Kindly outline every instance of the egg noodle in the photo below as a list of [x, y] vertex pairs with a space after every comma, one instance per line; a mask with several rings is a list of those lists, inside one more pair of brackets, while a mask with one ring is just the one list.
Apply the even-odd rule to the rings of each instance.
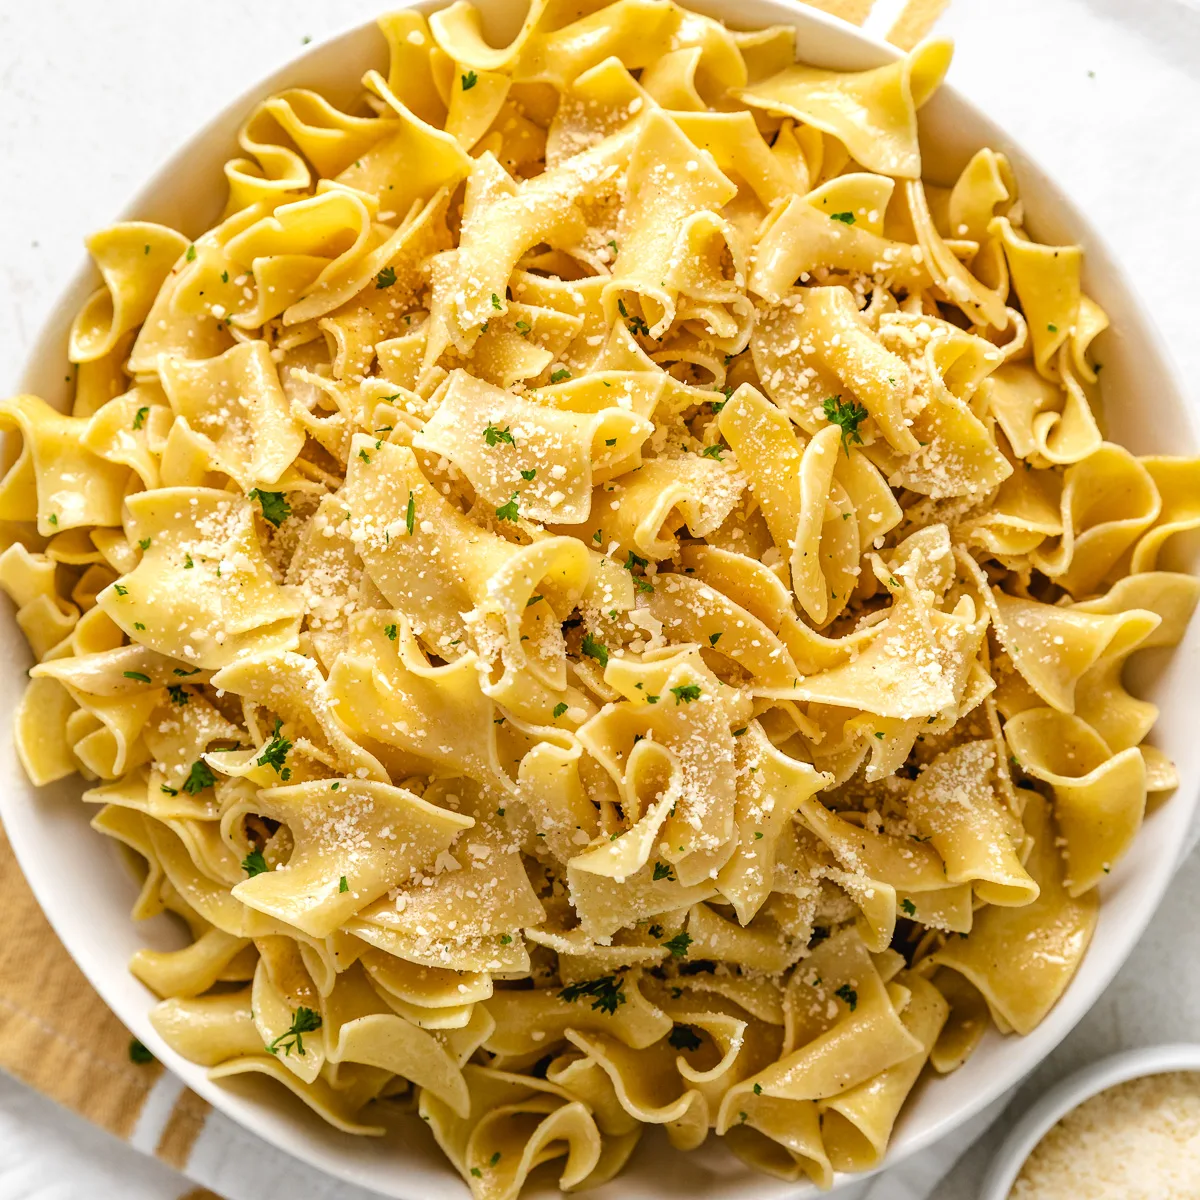
[[74, 400], [69, 416], [28, 394], [0, 405], [21, 450], [0, 485], [1, 578], [37, 660], [15, 721], [19, 755], [37, 785], [81, 773], [96, 829], [120, 842], [141, 874], [134, 918], [177, 913], [193, 939], [183, 950], [140, 950], [130, 968], [160, 999], [151, 1019], [167, 1045], [216, 1076], [269, 1075], [343, 1132], [384, 1135], [390, 1114], [415, 1110], [479, 1200], [514, 1197], [534, 1166], [556, 1158], [564, 1189], [598, 1184], [619, 1171], [650, 1124], [682, 1150], [718, 1135], [752, 1167], [792, 1180], [876, 1167], [918, 1077], [959, 1068], [989, 1029], [1027, 1034], [1056, 1003], [1084, 955], [1097, 918], [1097, 886], [1132, 844], [1150, 796], [1176, 785], [1174, 766], [1144, 740], [1157, 711], [1121, 686], [1129, 655], [1178, 642], [1198, 596], [1196, 579], [1156, 568], [1165, 540], [1200, 523], [1200, 461], [1135, 455], [1102, 437], [1093, 341], [1108, 321], [1081, 288], [1081, 250], [1030, 241], [1010, 163], [982, 148], [945, 187], [923, 182], [916, 113], [943, 79], [951, 49], [936, 40], [879, 69], [847, 74], [798, 64], [793, 28], [734, 32], [665, 0], [536, 0], [514, 42], [491, 47], [470, 4], [382, 18], [390, 59], [344, 110], [304, 88], [263, 100], [241, 129], [223, 217], [199, 238], [134, 220], [89, 240], [102, 280], [70, 331]]

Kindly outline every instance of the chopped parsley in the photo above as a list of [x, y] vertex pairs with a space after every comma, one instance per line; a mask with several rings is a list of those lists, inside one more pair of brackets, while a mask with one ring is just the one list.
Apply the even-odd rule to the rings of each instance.
[[292, 510], [283, 492], [264, 491], [255, 487], [249, 494], [250, 500], [258, 500], [264, 519], [277, 528], [291, 515]]
[[907, 916], [914, 916], [917, 910], [915, 905], [908, 897], [901, 900], [900, 906]]
[[303, 1035], [318, 1030], [323, 1023], [320, 1014], [311, 1009], [302, 1006], [296, 1010], [290, 1027], [265, 1048], [274, 1055], [281, 1049], [288, 1055], [294, 1047], [302, 1057], [306, 1053], [303, 1044]]
[[840, 985], [835, 991], [834, 994], [845, 1002], [853, 1014], [857, 1006], [857, 991], [847, 983]]
[[558, 702], [552, 711], [552, 716], [556, 719], [562, 716], [568, 710], [568, 705], [564, 702]]
[[609, 660], [609, 653], [607, 647], [596, 639], [589, 633], [584, 635], [581, 644], [581, 650], [584, 655], [598, 661], [602, 668], [606, 668]]
[[128, 588], [120, 584], [113, 584], [114, 590], [118, 596], [124, 596], [128, 594]]
[[717, 632], [709, 635], [710, 646], [715, 646], [723, 635], [723, 632]]
[[857, 427], [868, 415], [866, 409], [856, 402], [843, 403], [841, 399], [841, 395], [827, 397], [822, 404], [825, 418], [832, 424], [840, 426], [842, 433], [842, 444], [849, 458], [851, 440], [859, 445], [863, 443]]
[[696, 684], [688, 684], [670, 688], [670, 690], [675, 697], [677, 706], [681, 703], [688, 703], [697, 700], [701, 697], [702, 691], [700, 686]]
[[188, 775], [183, 784], [183, 790], [189, 794], [195, 796], [205, 789], [213, 786], [216, 782], [214, 774], [206, 763], [202, 760], [196, 760], [192, 765]]
[[132, 427], [135, 431], [143, 428], [149, 412], [149, 406], [141, 406], [136, 413], [133, 422]]
[[724, 447], [717, 442], [704, 448], [701, 453], [702, 457], [710, 458], [719, 462], [722, 461], [722, 455]]
[[551, 373], [550, 380], [551, 384], [555, 384], [570, 379], [572, 376], [570, 371], [564, 367]]
[[849, 211], [834, 213], [830, 214], [830, 219], [848, 225], [854, 225], [856, 222], [855, 215]]
[[189, 702], [190, 694], [184, 686], [180, 685], [168, 685], [168, 691], [171, 702], [177, 705], [185, 705]]
[[343, 894], [348, 893], [349, 889], [347, 877], [345, 875], [341, 875], [339, 881], [339, 894]]
[[476, 86], [478, 79], [477, 73], [471, 70], [466, 73], [461, 75], [461, 85], [464, 92], [470, 90]]
[[673, 869], [670, 865], [657, 860], [654, 865], [653, 876], [653, 881], [668, 880], [675, 880]]
[[625, 1003], [627, 998], [624, 992], [624, 976], [608, 975], [593, 980], [580, 982], [569, 985], [559, 991], [558, 996], [565, 1001], [573, 1002], [586, 997], [592, 1000], [591, 1008], [612, 1015], [619, 1005]]
[[196, 248], [194, 244], [190, 244], [185, 255], [185, 259], [188, 263], [194, 261], [196, 257]]
[[518, 502], [518, 495], [515, 491], [507, 503], [495, 509], [495, 514], [498, 520], [516, 523], [520, 517]]
[[253, 877], [268, 872], [269, 868], [261, 851], [253, 849], [242, 861], [241, 866], [248, 876]]
[[536, 476], [536, 468], [532, 468], [527, 470], [521, 470], [520, 473], [522, 479], [527, 482], [532, 481]]
[[379, 271], [375, 278], [375, 285], [377, 290], [387, 288], [395, 284], [396, 280], [396, 273], [394, 267], [388, 266]]
[[414, 532], [415, 508], [414, 493], [410, 489], [406, 512], [406, 526], [408, 534], [411, 536]]
[[668, 1039], [670, 1045], [677, 1050], [683, 1050], [694, 1051], [699, 1049], [702, 1043], [700, 1038], [691, 1025], [675, 1025], [672, 1029]]
[[685, 931], [682, 931], [663, 944], [675, 958], [682, 958], [688, 956], [688, 950], [693, 941], [692, 937]]
[[172, 671], [174, 675], [180, 677], [189, 677], [200, 672], [200, 668], [196, 668], [189, 670], [185, 670], [180, 668], [176, 668]]
[[511, 432], [511, 427], [507, 426], [502, 430], [489, 423], [484, 431], [484, 440], [490, 448], [502, 443], [515, 446], [515, 440]]
[[515, 322], [515, 327], [522, 336], [526, 336], [532, 331], [532, 326], [527, 322], [523, 320], [519, 320]]
[[145, 1065], [155, 1061], [154, 1056], [143, 1043], [136, 1039], [132, 1039], [129, 1044], [129, 1057], [132, 1062], [139, 1065]]
[[370, 456], [364, 447], [359, 449], [358, 456], [361, 460], [368, 464], [371, 462]]
[[142, 672], [132, 671], [124, 671], [123, 676], [128, 679], [147, 684], [151, 683], [150, 677]]
[[150, 548], [151, 542], [151, 538], [138, 539], [138, 545], [140, 549], [144, 551]]
[[385, 633], [389, 640], [396, 641], [398, 633], [398, 628], [396, 624], [389, 624], [385, 626]]
[[194, 569], [194, 562], [189, 552], [185, 556], [184, 569]]
[[277, 717], [270, 742], [265, 745], [261, 754], [256, 761], [256, 765], [271, 766], [285, 783], [291, 776], [291, 770], [284, 765], [287, 755], [293, 744], [290, 740], [280, 737], [280, 730], [283, 722]]

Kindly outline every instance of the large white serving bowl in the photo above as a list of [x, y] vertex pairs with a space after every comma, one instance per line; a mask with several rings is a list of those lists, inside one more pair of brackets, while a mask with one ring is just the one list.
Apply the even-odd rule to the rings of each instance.
[[[54, 929], [97, 991], [134, 1034], [189, 1086], [229, 1117], [278, 1147], [330, 1174], [401, 1200], [459, 1200], [467, 1192], [417, 1117], [397, 1118], [385, 1139], [354, 1138], [327, 1127], [280, 1086], [258, 1077], [216, 1083], [161, 1042], [147, 1019], [156, 998], [126, 971], [129, 958], [140, 945], [170, 948], [183, 944], [180, 931], [165, 917], [137, 926], [128, 915], [137, 891], [111, 841], [91, 831], [78, 777], [38, 790], [27, 782], [7, 736], [0, 736], [0, 814], [21, 866]], [[1128, 855], [1101, 886], [1101, 913], [1092, 946], [1071, 986], [1041, 1026], [1026, 1038], [988, 1035], [970, 1061], [953, 1076], [924, 1080], [897, 1124], [886, 1163], [892, 1166], [952, 1131], [1025, 1076], [1061, 1041], [1108, 984], [1151, 919], [1176, 865], [1200, 792], [1200, 743], [1194, 717], [1200, 709], [1200, 634], [1194, 627], [1182, 648], [1141, 666], [1137, 689], [1163, 710], [1153, 739], [1179, 766], [1182, 785], [1151, 814]], [[1125, 277], [1085, 218], [1002, 130], [946, 85], [921, 112], [927, 178], [948, 183], [975, 150], [986, 144], [1007, 153], [1015, 167], [1033, 235], [1046, 242], [1080, 242], [1086, 250], [1085, 287], [1111, 316], [1113, 329], [1097, 342], [1109, 435], [1139, 453], [1196, 453], [1197, 429], [1157, 335]], [[161, 221], [195, 237], [219, 218], [225, 196], [222, 163], [235, 152], [235, 131], [257, 99], [289, 86], [316, 87], [337, 103], [351, 102], [367, 67], [386, 68], [386, 44], [373, 25], [364, 25], [319, 45], [251, 89], [182, 146], [125, 210], [124, 217]], [[596, 1200], [640, 1200], [703, 1195], [768, 1200], [815, 1195], [815, 1189], [752, 1173], [715, 1139], [695, 1154], [678, 1154], [652, 1129], [619, 1179], [592, 1193]], [[692, 7], [744, 29], [791, 22], [803, 61], [843, 69], [864, 69], [892, 60], [898, 51], [793, 0], [691, 0]], [[73, 315], [97, 281], [92, 267], [84, 264], [42, 332], [19, 386], [65, 408], [65, 339]], [[0, 711], [11, 714], [24, 688], [27, 648], [10, 613], [0, 620]], [[493, 42], [510, 39], [526, 7], [520, 0], [479, 0]], [[553, 1194], [553, 1176], [547, 1175], [529, 1195]], [[841, 1188], [860, 1177], [838, 1177]], [[418, 3], [426, 12], [442, 5]]]

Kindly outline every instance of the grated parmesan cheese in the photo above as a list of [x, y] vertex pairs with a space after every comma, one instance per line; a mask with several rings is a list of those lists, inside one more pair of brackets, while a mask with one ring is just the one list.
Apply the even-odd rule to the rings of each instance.
[[1136, 1078], [1095, 1095], [1067, 1114], [1036, 1145], [1009, 1194], [1009, 1200], [1193, 1200], [1200, 1195], [1200, 1072], [1176, 1072]]

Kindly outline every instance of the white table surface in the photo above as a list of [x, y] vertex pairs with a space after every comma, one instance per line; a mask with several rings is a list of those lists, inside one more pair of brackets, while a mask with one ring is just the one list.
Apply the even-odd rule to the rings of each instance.
[[[108, 222], [163, 157], [240, 91], [297, 53], [306, 37], [319, 38], [381, 11], [382, 0], [203, 0], [0, 0], [0, 393], [13, 387], [33, 333], [81, 258], [83, 236]], [[1188, 380], [1200, 380], [1200, 338], [1196, 334], [1200, 256], [1191, 215], [1200, 187], [1200, 5], [1190, 0], [955, 0], [939, 28], [959, 40], [951, 80], [1010, 130], [1085, 208], [1128, 268]], [[1178, 874], [1158, 918], [1124, 969], [1087, 1018], [1027, 1083], [1009, 1111], [1078, 1065], [1119, 1049], [1160, 1041], [1193, 1040], [1200, 1032], [1200, 857], [1193, 854]], [[171, 1172], [0, 1074], [0, 1200], [60, 1200], [113, 1195], [128, 1200], [175, 1200], [188, 1186]], [[935, 1193], [937, 1200], [973, 1200], [979, 1170], [1007, 1121], [1002, 1117]]]

